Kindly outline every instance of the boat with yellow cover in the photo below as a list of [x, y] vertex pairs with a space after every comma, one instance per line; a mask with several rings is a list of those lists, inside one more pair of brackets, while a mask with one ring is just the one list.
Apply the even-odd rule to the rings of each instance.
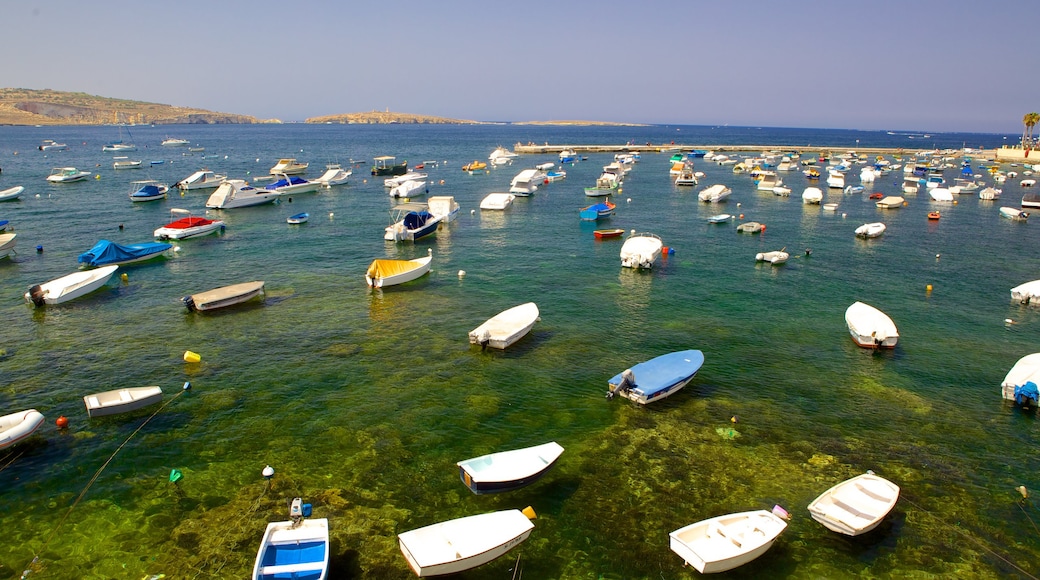
[[428, 248], [428, 253], [426, 257], [410, 260], [377, 259], [372, 262], [367, 271], [365, 277], [368, 286], [372, 288], [380, 288], [400, 284], [414, 280], [426, 274], [430, 271], [433, 250]]
[[463, 166], [461, 170], [471, 172], [483, 170], [487, 168], [487, 163], [477, 160], [475, 160], [470, 163]]

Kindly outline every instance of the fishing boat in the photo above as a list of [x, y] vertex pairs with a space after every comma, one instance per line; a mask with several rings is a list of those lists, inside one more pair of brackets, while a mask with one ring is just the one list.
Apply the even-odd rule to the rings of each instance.
[[[17, 234], [13, 233], [0, 234], [0, 259], [8, 257], [15, 247]], [[6, 224], [4, 224], [5, 228]]]
[[442, 217], [442, 223], [449, 223], [455, 220], [458, 216], [460, 210], [460, 206], [455, 200], [454, 196], [433, 196], [427, 199], [428, 211], [433, 215]]
[[0, 202], [7, 201], [12, 201], [18, 199], [24, 191], [24, 186], [16, 186], [0, 191]]
[[298, 175], [306, 172], [309, 165], [308, 163], [300, 163], [294, 158], [282, 158], [273, 166], [269, 169], [269, 174], [277, 176], [280, 175]]
[[1013, 401], [1022, 406], [1036, 408], [1040, 403], [1040, 358], [1040, 353], [1033, 353], [1020, 358], [1007, 374], [1001, 385], [1001, 391], [1003, 399]]
[[505, 310], [489, 319], [468, 334], [470, 344], [478, 344], [482, 347], [489, 347], [499, 349], [504, 349], [510, 346], [529, 333], [534, 324], [539, 318], [539, 311], [535, 303], [529, 302]]
[[769, 262], [772, 266], [781, 265], [787, 262], [789, 258], [789, 253], [784, 250], [786, 249], [780, 249], [782, 250], [757, 253], [755, 260], [761, 262]]
[[761, 223], [752, 221], [750, 222], [746, 222], [739, 225], [736, 227], [738, 233], [760, 233], [766, 229], [766, 226]]
[[46, 139], [37, 147], [41, 151], [57, 151], [68, 150], [68, 145], [64, 143], [59, 143], [51, 139]]
[[309, 213], [305, 212], [301, 212], [290, 216], [286, 219], [287, 223], [296, 225], [306, 223], [309, 219]]
[[581, 209], [579, 213], [580, 219], [586, 221], [595, 221], [601, 218], [609, 217], [614, 214], [617, 205], [612, 203], [608, 200], [591, 205]]
[[315, 192], [323, 185], [315, 181], [311, 181], [296, 175], [280, 174], [280, 179], [264, 187], [264, 190], [282, 196]]
[[787, 526], [786, 521], [772, 511], [756, 510], [745, 512], [728, 514], [696, 522], [669, 533], [671, 550], [683, 558], [684, 562], [704, 574], [721, 572], [731, 570], [756, 559], [767, 551]]
[[1012, 300], [1021, 304], [1040, 304], [1040, 280], [1035, 280], [1013, 287], [1010, 291]]
[[465, 517], [442, 522], [405, 532], [398, 536], [401, 551], [409, 565], [418, 577], [424, 577], [455, 573], [474, 568], [489, 562], [503, 555], [527, 539], [534, 527], [530, 520], [534, 515], [533, 509], [527, 508], [523, 511], [513, 509]]
[[311, 514], [311, 505], [302, 503], [302, 498], [297, 497], [293, 499], [290, 505], [289, 520], [268, 523], [258, 549], [251, 577], [252, 580], [325, 580], [329, 571], [330, 545], [328, 522], [327, 518], [308, 518]]
[[471, 162], [462, 166], [463, 171], [472, 173], [478, 171], [484, 171], [487, 167], [487, 163], [477, 160]]
[[428, 193], [428, 187], [425, 181], [413, 180], [408, 180], [392, 188], [389, 192], [389, 196], [393, 198], [405, 198], [418, 197]]
[[159, 386], [147, 386], [145, 387], [138, 387], [117, 389], [84, 396], [83, 400], [89, 417], [93, 418], [134, 411], [162, 401], [163, 393]]
[[24, 295], [25, 300], [35, 307], [61, 304], [88, 294], [104, 286], [119, 267], [118, 265], [109, 265], [91, 270], [77, 271], [62, 277], [40, 284], [32, 286]]
[[396, 187], [408, 181], [425, 181], [429, 177], [427, 173], [413, 171], [404, 174], [388, 178], [384, 180], [384, 186], [390, 188]]
[[692, 380], [704, 362], [704, 354], [699, 350], [684, 350], [661, 355], [625, 370], [608, 380], [608, 389], [607, 398], [612, 398], [617, 394], [643, 405], [668, 397], [681, 389]]
[[27, 409], [0, 417], [0, 450], [8, 448], [24, 440], [33, 434], [43, 424], [44, 416], [35, 409]]
[[208, 189], [218, 187], [227, 176], [223, 174], [217, 174], [207, 169], [203, 169], [195, 172], [186, 178], [176, 183], [175, 186], [182, 190]]
[[106, 240], [101, 240], [88, 251], [78, 256], [78, 262], [91, 267], [97, 267], [109, 265], [122, 265], [144, 261], [160, 257], [168, 250], [172, 248], [172, 244], [161, 242], [145, 242], [136, 244], [122, 245]]
[[400, 163], [396, 163], [396, 158], [393, 156], [381, 156], [375, 158], [371, 171], [372, 176], [383, 176], [402, 175], [407, 173], [407, 161]]
[[612, 229], [608, 229], [594, 230], [593, 234], [596, 239], [601, 239], [616, 238], [620, 237], [624, 234], [625, 230], [621, 228], [614, 228]]
[[698, 199], [703, 202], [710, 203], [718, 203], [726, 200], [731, 193], [731, 188], [721, 184], [715, 184], [698, 193]]
[[391, 225], [385, 227], [384, 240], [397, 242], [402, 241], [409, 241], [414, 242], [435, 234], [444, 216], [436, 216], [428, 211], [428, 204], [411, 202], [396, 205], [390, 209]]
[[860, 347], [873, 349], [882, 348], [892, 349], [896, 346], [899, 336], [897, 329], [891, 318], [875, 307], [857, 301], [846, 310], [845, 317], [847, 327], [854, 342]]
[[875, 238], [881, 236], [887, 229], [885, 224], [880, 222], [869, 223], [864, 224], [856, 228], [854, 232], [857, 237], [866, 238]]
[[264, 289], [264, 281], [253, 281], [251, 282], [241, 283], [218, 288], [186, 296], [181, 300], [190, 311], [209, 311], [242, 303], [260, 295]]
[[[178, 240], [201, 236], [223, 231], [226, 223], [222, 220], [211, 220], [203, 217], [193, 216], [189, 210], [173, 208], [171, 212], [171, 222], [155, 230], [153, 234], [155, 238], [162, 240], [173, 239]], [[174, 220], [179, 215], [185, 216]]]
[[1005, 206], [1000, 208], [999, 212], [1001, 216], [1015, 221], [1025, 221], [1029, 218], [1029, 213], [1019, 209]]
[[169, 187], [154, 180], [139, 180], [131, 182], [131, 191], [128, 198], [133, 202], [144, 202], [161, 200], [166, 198]]
[[479, 205], [480, 209], [485, 210], [506, 210], [512, 203], [516, 196], [510, 193], [491, 193], [484, 197]]
[[213, 209], [229, 209], [254, 206], [273, 202], [282, 195], [277, 191], [261, 188], [257, 188], [250, 185], [245, 181], [240, 179], [225, 179], [209, 197], [206, 202], [206, 207]]
[[328, 188], [339, 185], [346, 184], [352, 175], [352, 171], [343, 169], [339, 164], [332, 163], [326, 165], [326, 171], [314, 181]]
[[549, 471], [564, 451], [563, 447], [554, 441], [536, 446], [488, 454], [458, 462], [460, 479], [475, 494], [499, 493], [518, 489], [534, 483]]
[[79, 170], [73, 167], [63, 167], [61, 168], [53, 168], [51, 174], [45, 179], [51, 183], [69, 183], [84, 180], [90, 176], [90, 172]]
[[884, 209], [893, 209], [901, 207], [905, 204], [905, 199], [900, 196], [886, 196], [875, 203], [876, 207]]
[[868, 471], [868, 472], [839, 483], [826, 491], [811, 502], [808, 507], [812, 518], [830, 530], [850, 536], [857, 536], [875, 529], [896, 504], [900, 490], [897, 485]]
[[713, 224], [719, 224], [727, 222], [735, 217], [730, 214], [716, 214], [708, 218], [708, 223]]
[[432, 249], [428, 247], [428, 253], [426, 257], [409, 260], [377, 259], [373, 260], [365, 274], [366, 283], [371, 288], [381, 288], [405, 283], [421, 277], [430, 271], [432, 259]]
[[637, 233], [627, 238], [620, 252], [621, 265], [628, 268], [641, 269], [651, 269], [662, 253], [663, 247], [663, 240], [658, 236], [651, 233]]

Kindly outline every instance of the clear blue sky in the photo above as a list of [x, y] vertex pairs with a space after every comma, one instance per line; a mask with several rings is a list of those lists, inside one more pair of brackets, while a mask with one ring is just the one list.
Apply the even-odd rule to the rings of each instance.
[[893, 0], [877, 1], [547, 1], [247, 1], [195, 0], [119, 2], [16, 0], [3, 7], [4, 53], [0, 86], [71, 91], [287, 120], [376, 109], [488, 121], [585, 120], [670, 124], [777, 126], [1021, 133], [1023, 114], [1040, 109], [1038, 1]]

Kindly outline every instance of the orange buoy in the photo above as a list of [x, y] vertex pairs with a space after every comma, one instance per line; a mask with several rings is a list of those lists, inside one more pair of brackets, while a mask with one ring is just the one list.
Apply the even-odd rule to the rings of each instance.
[[68, 427], [68, 420], [65, 416], [61, 416], [55, 422], [56, 426], [60, 429], [64, 429]]
[[739, 219], [744, 219], [744, 214], [740, 214], [739, 217]]

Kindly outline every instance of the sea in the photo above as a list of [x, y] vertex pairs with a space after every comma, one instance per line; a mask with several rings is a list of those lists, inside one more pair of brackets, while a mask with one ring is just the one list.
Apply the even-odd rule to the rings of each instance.
[[[559, 159], [555, 154], [522, 155], [510, 164], [470, 175], [460, 166], [516, 144], [700, 146], [771, 145], [782, 155], [808, 147], [892, 147], [891, 164], [913, 161], [909, 149], [951, 149], [947, 181], [959, 177], [965, 149], [1005, 144], [1005, 135], [718, 126], [368, 125], [137, 125], [121, 131], [143, 168], [117, 171], [102, 146], [120, 135], [118, 127], [0, 127], [0, 190], [24, 184], [23, 197], [0, 207], [17, 236], [16, 254], [0, 261], [0, 415], [34, 407], [47, 418], [34, 437], [0, 452], [0, 578], [116, 579], [239, 578], [249, 576], [266, 523], [288, 519], [288, 502], [298, 496], [330, 524], [330, 578], [399, 579], [414, 577], [398, 547], [397, 534], [453, 518], [530, 506], [537, 514], [530, 537], [506, 555], [457, 579], [680, 579], [700, 576], [669, 548], [669, 532], [701, 519], [780, 505], [790, 514], [789, 525], [766, 554], [721, 578], [1032, 578], [1040, 576], [1040, 510], [1028, 490], [1040, 488], [1037, 415], [1002, 400], [1000, 382], [1019, 358], [1039, 350], [1040, 311], [1011, 301], [1009, 288], [1040, 277], [1037, 225], [1000, 218], [998, 207], [1019, 205], [1023, 189], [1011, 178], [996, 202], [963, 193], [952, 203], [933, 203], [923, 190], [897, 209], [879, 210], [868, 194], [901, 195], [902, 171], [884, 175], [859, 194], [824, 193], [836, 212], [801, 203], [808, 182], [799, 170], [782, 175], [790, 197], [757, 190], [750, 176], [700, 158], [694, 163], [705, 175], [696, 188], [676, 188], [669, 175], [671, 152], [644, 152], [615, 196], [616, 215], [593, 223], [578, 219], [589, 187], [614, 155], [594, 152], [563, 168], [568, 174], [500, 212], [479, 210], [484, 195], [505, 191], [519, 170]], [[102, 239], [124, 244], [148, 242], [176, 208], [226, 220], [224, 233], [177, 242], [163, 259], [121, 268], [103, 289], [65, 304], [34, 309], [22, 298], [28, 287], [78, 271], [77, 257]], [[311, 164], [304, 177], [316, 178], [328, 162], [354, 168], [349, 184], [259, 207], [206, 212], [207, 191], [172, 192], [162, 202], [130, 203], [131, 180], [154, 179], [171, 184], [203, 168], [261, 185], [273, 164], [287, 156]], [[458, 219], [416, 244], [383, 241], [395, 202], [369, 168], [383, 154], [425, 166], [431, 195], [453, 195], [462, 208]], [[828, 487], [869, 470], [900, 486], [900, 502], [876, 530], [858, 537], [841, 536], [814, 521], [805, 507]], [[556, 465], [534, 485], [502, 494], [474, 495], [460, 482], [457, 461], [551, 441], [566, 448]], [[647, 407], [606, 395], [608, 378], [640, 362], [684, 348], [702, 350], [706, 362], [688, 387]], [[541, 314], [531, 333], [505, 351], [470, 345], [466, 334], [496, 313], [525, 302], [536, 302]], [[900, 329], [898, 347], [889, 351], [862, 350], [850, 340], [843, 312], [858, 300], [882, 309]], [[82, 397], [99, 391], [150, 385], [163, 387], [164, 403], [125, 415], [88, 419]], [[650, 272], [620, 267], [621, 238], [597, 240], [592, 232], [605, 227], [657, 234], [670, 250]], [[404, 285], [373, 291], [363, 277], [374, 258], [419, 258], [433, 250], [430, 275]], [[189, 313], [182, 296], [254, 279], [266, 282], [262, 299], [211, 313]], [[52, 168], [68, 166], [92, 172], [91, 179], [61, 186], [44, 181]], [[716, 182], [732, 187], [728, 202], [699, 203], [696, 192]], [[792, 258], [782, 267], [756, 263], [756, 253], [786, 248]], [[858, 239], [854, 228], [878, 220], [888, 225], [882, 238]], [[753, 220], [767, 225], [760, 235], [738, 234], [736, 224]], [[198, 151], [160, 146], [165, 137], [187, 138]], [[43, 138], [68, 143], [68, 151], [38, 151]], [[725, 212], [737, 217], [724, 225], [708, 224], [708, 216]], [[309, 223], [289, 226], [287, 216], [307, 211]], [[971, 160], [983, 183], [993, 184], [981, 162]]]

